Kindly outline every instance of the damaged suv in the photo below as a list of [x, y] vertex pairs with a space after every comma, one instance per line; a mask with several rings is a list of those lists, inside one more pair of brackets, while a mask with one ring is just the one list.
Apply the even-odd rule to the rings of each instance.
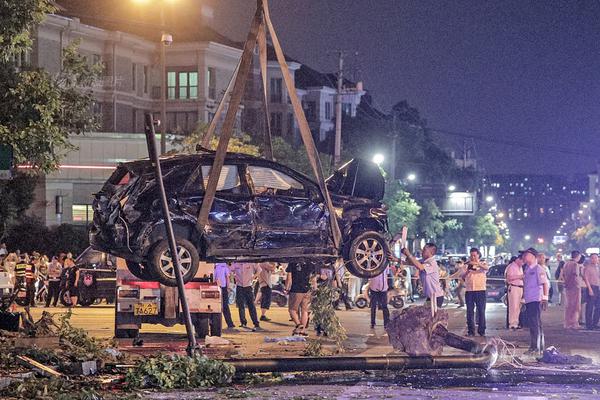
[[[235, 261], [256, 262], [320, 262], [328, 264], [343, 256], [348, 271], [365, 279], [380, 274], [387, 266], [387, 216], [381, 202], [384, 192], [384, 179], [377, 165], [372, 162], [356, 159], [341, 167], [327, 181], [342, 235], [341, 250], [334, 247], [329, 220], [329, 213], [319, 186], [304, 175], [275, 162], [243, 154], [228, 153], [218, 181], [216, 196], [204, 232], [198, 231], [196, 223], [215, 154], [206, 152], [192, 155], [180, 155], [161, 158], [161, 167], [185, 283], [195, 276], [200, 261], [215, 262]], [[95, 196], [93, 225], [90, 234], [91, 245], [96, 249], [124, 258], [131, 272], [142, 279], [155, 280], [169, 286], [177, 286], [153, 167], [148, 159], [121, 164]]]

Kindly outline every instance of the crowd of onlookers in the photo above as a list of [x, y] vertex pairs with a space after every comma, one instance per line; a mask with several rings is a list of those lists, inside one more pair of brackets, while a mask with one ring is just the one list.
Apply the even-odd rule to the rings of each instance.
[[28, 253], [17, 250], [9, 253], [5, 244], [0, 244], [0, 272], [4, 272], [14, 289], [14, 293], [23, 292], [24, 302], [27, 306], [35, 307], [39, 302], [47, 306], [57, 307], [60, 294], [67, 296], [71, 306], [77, 305], [79, 272], [71, 253], [62, 253], [50, 257], [35, 251]]
[[[219, 263], [215, 265], [214, 278], [222, 290], [223, 316], [228, 328], [235, 328], [229, 307], [230, 293], [235, 286], [235, 301], [239, 313], [240, 327], [255, 331], [260, 328], [260, 322], [271, 322], [268, 314], [272, 301], [273, 288], [286, 297], [290, 318], [294, 323], [293, 334], [308, 335], [311, 299], [318, 287], [328, 285], [337, 290], [339, 295], [334, 301], [336, 308], [343, 306], [350, 310], [360, 296], [368, 296], [371, 310], [370, 327], [375, 328], [377, 311], [382, 310], [384, 327], [389, 322], [388, 291], [399, 289], [407, 301], [414, 301], [415, 295], [425, 299], [433, 313], [453, 300], [461, 307], [466, 307], [467, 336], [486, 335], [486, 310], [489, 266], [477, 248], [472, 248], [468, 256], [444, 266], [438, 261], [436, 244], [428, 243], [421, 250], [418, 258], [407, 249], [401, 249], [403, 257], [389, 256], [390, 263], [382, 274], [367, 280], [348, 274], [340, 260], [334, 267], [303, 263], [278, 264], [272, 263]], [[554, 270], [550, 268], [548, 256], [530, 247], [507, 260], [503, 277], [490, 279], [503, 279], [506, 288], [505, 301], [507, 307], [506, 328], [514, 330], [528, 327], [531, 335], [530, 352], [540, 352], [544, 347], [542, 314], [554, 297], [559, 305], [564, 304], [564, 328], [579, 329], [583, 326], [589, 330], [597, 330], [600, 318], [600, 263], [598, 254], [590, 254], [587, 258], [578, 251], [572, 251], [569, 260], [563, 260], [562, 254], [556, 254]], [[0, 244], [0, 272], [6, 272], [16, 290], [24, 291], [25, 303], [31, 307], [42, 301], [46, 307], [57, 305], [59, 295], [67, 296], [73, 306], [77, 304], [79, 272], [70, 253], [63, 253], [50, 257], [37, 253], [8, 252], [5, 245]], [[248, 328], [246, 308], [253, 326]], [[318, 334], [322, 330], [315, 326]]]

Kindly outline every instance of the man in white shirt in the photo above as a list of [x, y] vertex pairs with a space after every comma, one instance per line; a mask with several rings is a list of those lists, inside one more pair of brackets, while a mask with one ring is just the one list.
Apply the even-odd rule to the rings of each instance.
[[519, 329], [519, 318], [521, 310], [523, 293], [523, 261], [521, 256], [517, 256], [506, 268], [505, 273], [505, 279], [507, 286], [507, 300], [508, 302], [507, 313], [508, 329]]
[[230, 277], [230, 270], [227, 264], [223, 263], [216, 263], [215, 268], [214, 277], [219, 286], [221, 291], [222, 305], [222, 313], [229, 330], [235, 328], [232, 318], [229, 306], [229, 300], [228, 289]]
[[388, 275], [390, 270], [388, 266], [380, 275], [369, 279], [369, 292], [370, 300], [371, 322], [371, 329], [374, 329], [375, 325], [377, 308], [381, 309], [383, 313], [384, 325], [384, 330], [387, 326], [389, 321], [389, 311], [387, 305]]
[[260, 273], [260, 268], [258, 264], [254, 263], [232, 263], [232, 270], [235, 274], [236, 288], [236, 303], [238, 308], [241, 326], [246, 328], [247, 322], [245, 308], [248, 307], [250, 316], [255, 327], [251, 331], [255, 331], [260, 327], [254, 302], [254, 295], [252, 287], [252, 282], [256, 274]]

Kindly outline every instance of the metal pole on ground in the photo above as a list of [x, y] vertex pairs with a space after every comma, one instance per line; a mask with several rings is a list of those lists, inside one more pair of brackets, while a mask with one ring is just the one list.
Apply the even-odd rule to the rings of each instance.
[[156, 146], [154, 121], [151, 113], [145, 113], [145, 132], [149, 156], [151, 162], [154, 168], [156, 180], [160, 192], [161, 206], [164, 218], [168, 242], [178, 288], [179, 298], [181, 302], [188, 341], [187, 354], [192, 357], [197, 348], [194, 329], [192, 323], [184, 287], [183, 276], [181, 272], [181, 266], [169, 210], [168, 203], [164, 186], [160, 162]]

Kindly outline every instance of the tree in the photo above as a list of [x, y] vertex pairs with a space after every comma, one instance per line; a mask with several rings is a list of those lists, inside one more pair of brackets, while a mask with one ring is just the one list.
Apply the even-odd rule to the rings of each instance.
[[416, 223], [421, 207], [417, 204], [415, 200], [411, 198], [410, 193], [406, 192], [401, 185], [396, 183], [387, 186], [384, 201], [388, 208], [388, 221], [390, 232], [394, 235], [401, 230], [403, 226], [407, 226], [409, 234], [414, 237], [416, 230]]
[[[285, 165], [294, 170], [302, 173], [315, 180], [314, 173], [308, 159], [307, 153], [303, 146], [299, 148], [298, 146], [294, 147], [288, 142], [282, 138], [278, 137], [274, 137], [272, 143], [274, 157], [276, 161]], [[333, 173], [331, 166], [331, 156], [323, 153], [319, 153], [324, 176], [327, 177]]]
[[[49, 0], [4, 0], [1, 5], [0, 36], [0, 144], [11, 146], [15, 164], [29, 164], [28, 174], [47, 173], [55, 170], [66, 152], [73, 149], [68, 136], [94, 130], [97, 126], [96, 119], [92, 112], [93, 99], [91, 88], [101, 69], [100, 65], [89, 66], [84, 57], [77, 53], [78, 42], [71, 43], [63, 52], [63, 67], [58, 76], [53, 77], [45, 71], [28, 68], [17, 69], [11, 59], [27, 51], [31, 44], [30, 32], [53, 8]], [[12, 182], [0, 181], [0, 217], [2, 221], [0, 228], [0, 238], [4, 235], [6, 227], [28, 208], [33, 198], [34, 181], [18, 173]]]
[[503, 242], [502, 238], [500, 235], [498, 227], [495, 222], [494, 217], [489, 213], [485, 213], [487, 214], [477, 216], [475, 220], [475, 224], [474, 235], [475, 242], [486, 246], [493, 245], [500, 246]]
[[[175, 137], [172, 143], [175, 148], [174, 153], [179, 153], [196, 154], [196, 146], [201, 143], [203, 137], [207, 130], [209, 125], [201, 122], [200, 121], [192, 133], [188, 135]], [[255, 156], [259, 156], [261, 153], [259, 146], [253, 144], [250, 136], [245, 134], [231, 137], [229, 141], [227, 151], [247, 154]], [[218, 145], [219, 137], [214, 135], [209, 142], [209, 150], [216, 150]]]
[[428, 199], [424, 201], [417, 219], [417, 232], [427, 240], [435, 241], [439, 239], [444, 239], [455, 231], [462, 229], [462, 224], [457, 219], [444, 217], [433, 199]]

